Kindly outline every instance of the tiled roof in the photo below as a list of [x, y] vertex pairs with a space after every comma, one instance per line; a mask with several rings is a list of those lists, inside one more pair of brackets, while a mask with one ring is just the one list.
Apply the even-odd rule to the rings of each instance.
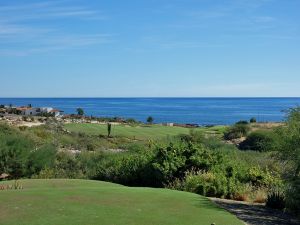
[[54, 109], [49, 112], [60, 112], [60, 110]]

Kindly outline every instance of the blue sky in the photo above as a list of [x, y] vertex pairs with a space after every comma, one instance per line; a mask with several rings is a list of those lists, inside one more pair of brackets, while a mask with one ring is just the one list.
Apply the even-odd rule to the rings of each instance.
[[88, 0], [51, 0], [46, 1], [20, 0], [0, 0], [0, 97], [164, 97], [207, 97], [288, 96], [300, 96], [300, 0], [125, 0]]

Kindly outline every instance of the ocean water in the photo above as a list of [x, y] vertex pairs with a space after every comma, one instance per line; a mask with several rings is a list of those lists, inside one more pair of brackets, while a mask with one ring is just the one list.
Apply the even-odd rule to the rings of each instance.
[[166, 122], [185, 123], [192, 123], [202, 125], [211, 125], [232, 124], [239, 120], [248, 120], [252, 117], [256, 117], [258, 121], [263, 121], [278, 122], [283, 120], [285, 115], [284, 110], [300, 105], [300, 98], [0, 98], [0, 104], [11, 104], [19, 106], [24, 105], [31, 104], [35, 107], [40, 107], [47, 106], [57, 108], [68, 114], [76, 113], [76, 108], [80, 107], [84, 109], [86, 115], [91, 116], [114, 117], [133, 118], [140, 121], [145, 121], [148, 116], [152, 116], [156, 123]]

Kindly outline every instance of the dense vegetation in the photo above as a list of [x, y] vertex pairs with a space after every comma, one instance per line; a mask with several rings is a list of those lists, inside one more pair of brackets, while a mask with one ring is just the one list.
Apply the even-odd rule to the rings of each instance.
[[[300, 196], [299, 182], [300, 164], [300, 108], [289, 110], [286, 125], [267, 130], [252, 130], [255, 120], [248, 124], [242, 121], [227, 129], [220, 129], [216, 133], [212, 128], [187, 130], [181, 134], [155, 136], [155, 131], [147, 137], [148, 133], [138, 136], [143, 138], [136, 139], [136, 134], [118, 135], [114, 132], [108, 137], [95, 129], [91, 132], [86, 132], [87, 125], [83, 124], [69, 125], [65, 127], [54, 120], [43, 126], [31, 128], [13, 128], [1, 123], [0, 128], [0, 173], [8, 173], [13, 178], [80, 178], [93, 179], [113, 182], [130, 186], [167, 187], [172, 189], [181, 190], [197, 193], [202, 195], [258, 202], [271, 202], [270, 206], [283, 205], [299, 214]], [[230, 140], [243, 137], [245, 139], [236, 146], [223, 139]], [[122, 127], [122, 129], [135, 129], [134, 132], [143, 132], [143, 128], [135, 127]], [[274, 194], [274, 190], [284, 196], [279, 198]], [[149, 126], [149, 130], [153, 126], [157, 133], [159, 128], [155, 125]], [[105, 130], [106, 128], [99, 125], [91, 125]], [[180, 128], [165, 127], [170, 130]], [[224, 131], [224, 138], [219, 134]]]

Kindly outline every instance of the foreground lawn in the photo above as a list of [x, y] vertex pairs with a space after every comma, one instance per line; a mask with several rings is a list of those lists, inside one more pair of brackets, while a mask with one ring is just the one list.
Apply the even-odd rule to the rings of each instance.
[[[190, 132], [190, 128], [176, 127], [171, 127], [158, 125], [144, 126], [140, 126], [118, 125], [113, 125], [111, 135], [116, 136], [133, 137], [139, 139], [156, 139], [163, 138], [169, 136], [175, 136], [181, 134], [187, 134]], [[65, 124], [66, 129], [73, 132], [83, 132], [92, 135], [107, 135], [107, 125], [95, 124], [77, 124]], [[223, 131], [225, 127], [219, 126], [209, 128], [193, 128], [197, 131], [201, 131], [210, 133], [211, 132], [216, 132], [217, 134]]]
[[[79, 180], [21, 180], [24, 190], [6, 190], [0, 191], [0, 224], [11, 225], [80, 225], [92, 225], [96, 224], [107, 225], [125, 225], [129, 224], [144, 225], [166, 225], [170, 224], [187, 225], [209, 225], [213, 223], [223, 225], [243, 225], [236, 217], [221, 209], [212, 203], [206, 198], [190, 193], [175, 191], [164, 189], [140, 188], [130, 188], [115, 184], [97, 181]], [[11, 182], [0, 182], [0, 185], [5, 185]]]

